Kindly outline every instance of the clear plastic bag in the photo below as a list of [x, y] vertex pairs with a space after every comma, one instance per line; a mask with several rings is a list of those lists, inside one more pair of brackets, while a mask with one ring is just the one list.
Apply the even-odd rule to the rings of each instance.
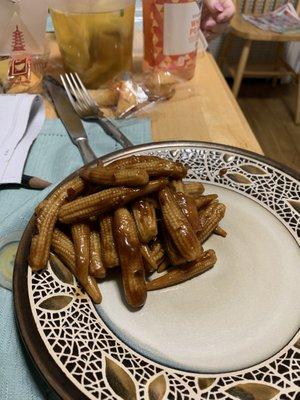
[[176, 100], [184, 99], [193, 95], [192, 85], [167, 71], [150, 71], [145, 73], [134, 75], [128, 72], [126, 72], [118, 76], [111, 82], [97, 90], [91, 90], [89, 91], [92, 96], [105, 116], [120, 119], [130, 118], [138, 115], [152, 112], [157, 103], [168, 101], [176, 95]]

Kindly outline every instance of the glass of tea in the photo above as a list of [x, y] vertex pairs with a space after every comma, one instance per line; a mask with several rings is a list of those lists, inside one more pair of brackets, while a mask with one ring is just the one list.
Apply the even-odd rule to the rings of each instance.
[[134, 23], [135, 0], [52, 0], [50, 9], [56, 37], [61, 53], [66, 71], [71, 72], [77, 72], [87, 88], [95, 89], [124, 70], [130, 70], [132, 66], [132, 50]]

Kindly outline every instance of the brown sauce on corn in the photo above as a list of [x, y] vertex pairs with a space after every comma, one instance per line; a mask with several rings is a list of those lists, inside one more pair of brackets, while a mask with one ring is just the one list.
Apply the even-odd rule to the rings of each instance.
[[[61, 186], [37, 207], [34, 236], [31, 243], [29, 263], [34, 271], [46, 267], [49, 256], [50, 248], [67, 268], [74, 274], [93, 301], [98, 304], [101, 300], [101, 294], [95, 278], [103, 279], [108, 269], [116, 267], [116, 272], [121, 271], [123, 287], [126, 303], [135, 309], [143, 306], [147, 297], [147, 290], [156, 290], [184, 282], [197, 276], [213, 267], [216, 261], [216, 256], [213, 250], [204, 250], [201, 245], [214, 233], [226, 237], [226, 231], [219, 226], [227, 208], [217, 200], [218, 196], [213, 194], [203, 195], [204, 187], [200, 182], [183, 182], [187, 174], [187, 167], [180, 163], [153, 156], [132, 156], [113, 162], [105, 167], [101, 165], [85, 168], [78, 177]], [[150, 276], [155, 270], [158, 274], [165, 270], [165, 274], [151, 280]], [[57, 221], [61, 224], [62, 232], [58, 228]]]

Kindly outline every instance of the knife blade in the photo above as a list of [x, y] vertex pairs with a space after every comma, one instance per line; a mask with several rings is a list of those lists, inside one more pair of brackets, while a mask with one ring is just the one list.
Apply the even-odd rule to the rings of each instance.
[[50, 96], [52, 100], [58, 115], [65, 127], [74, 145], [76, 145], [78, 148], [85, 164], [89, 163], [97, 158], [95, 154], [88, 143], [88, 139], [81, 120], [73, 108], [63, 87], [52, 77], [46, 75], [43, 79], [43, 84]]

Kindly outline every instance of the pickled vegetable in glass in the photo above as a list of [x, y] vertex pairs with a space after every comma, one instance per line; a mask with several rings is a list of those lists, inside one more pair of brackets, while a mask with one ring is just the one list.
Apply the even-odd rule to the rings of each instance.
[[124, 70], [130, 70], [132, 66], [132, 46], [135, 5], [132, 1], [127, 7], [101, 11], [87, 12], [67, 12], [52, 8], [51, 11], [56, 36], [62, 56], [66, 71], [73, 72], [77, 72], [85, 85], [89, 88], [95, 89]]

